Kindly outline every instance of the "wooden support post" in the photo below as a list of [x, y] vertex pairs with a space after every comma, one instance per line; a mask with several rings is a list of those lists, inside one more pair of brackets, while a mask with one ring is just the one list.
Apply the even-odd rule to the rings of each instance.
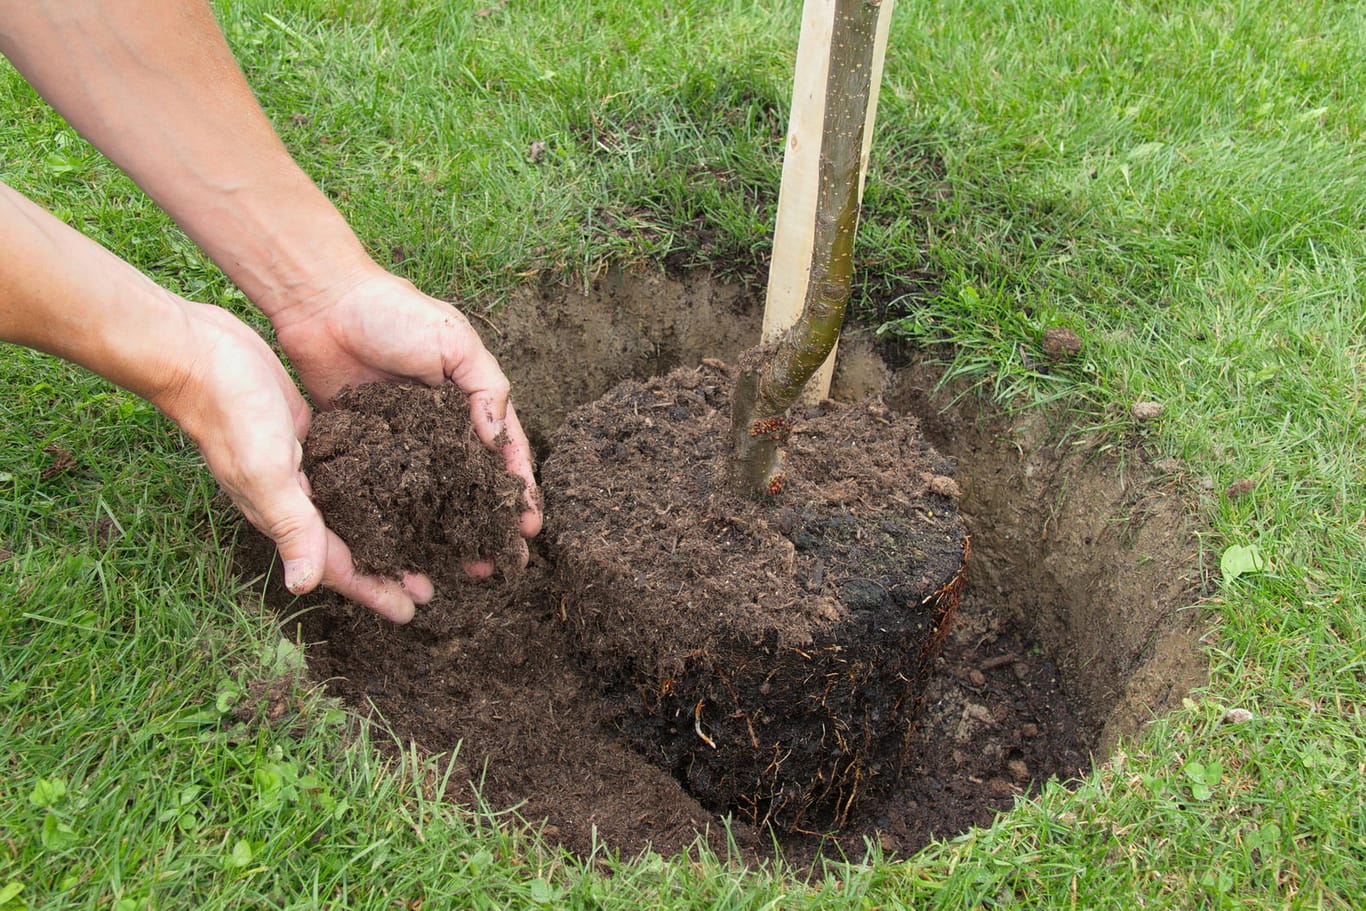
[[[764, 344], [777, 339], [798, 321], [804, 305], [811, 268], [820, 178], [819, 174], [836, 0], [805, 0], [795, 72], [790, 121], [787, 138], [762, 332]], [[894, 0], [881, 0], [859, 176], [859, 199], [866, 174]], [[811, 402], [828, 396], [835, 357], [834, 349], [808, 383], [802, 398]]]
[[[840, 333], [852, 290], [853, 254], [877, 92], [892, 0], [807, 0], [794, 89], [793, 125], [788, 138], [766, 318], [765, 346], [737, 377], [732, 403], [733, 476], [737, 490], [755, 496], [773, 495], [782, 490], [784, 479], [782, 445], [792, 424], [787, 412], [799, 397], [818, 400], [828, 395], [831, 357]], [[809, 382], [824, 365], [827, 369], [819, 385]]]

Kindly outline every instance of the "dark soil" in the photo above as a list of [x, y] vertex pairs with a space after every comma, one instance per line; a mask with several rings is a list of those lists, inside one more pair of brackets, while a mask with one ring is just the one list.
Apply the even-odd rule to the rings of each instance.
[[[397, 627], [326, 592], [292, 602], [281, 588], [269, 594], [282, 611], [299, 614], [285, 633], [305, 640], [310, 670], [333, 693], [428, 753], [459, 753], [448, 799], [497, 811], [515, 808], [519, 816], [541, 827], [548, 839], [585, 856], [603, 843], [630, 856], [648, 848], [668, 855], [686, 850], [699, 839], [725, 857], [729, 838], [747, 861], [772, 856], [769, 835], [704, 809], [675, 779], [633, 749], [616, 729], [617, 705], [603, 698], [601, 684], [572, 657], [574, 647], [549, 582], [549, 568], [533, 543], [533, 563], [516, 585], [465, 580], [447, 587], [406, 626]], [[898, 785], [860, 808], [836, 838], [785, 832], [778, 839], [787, 861], [801, 866], [823, 855], [861, 857], [868, 837], [891, 856], [905, 856], [927, 843], [986, 823], [1045, 780], [1081, 775], [1089, 764], [1087, 740], [1095, 731], [1077, 723], [1078, 709], [1064, 693], [1056, 667], [1015, 626], [991, 615], [990, 602], [969, 592], [962, 602], [926, 694], [926, 708], [908, 746], [912, 759]]]
[[[1094, 449], [1043, 416], [1008, 416], [940, 384], [932, 370], [892, 370], [851, 334], [843, 342], [837, 388], [852, 398], [885, 395], [892, 413], [915, 412], [938, 449], [953, 460], [973, 546], [968, 588], [938, 660], [900, 784], [864, 804], [835, 839], [789, 833], [778, 839], [787, 859], [800, 865], [821, 855], [861, 857], [866, 836], [895, 857], [990, 820], [1049, 779], [1080, 775], [1121, 735], [1130, 736], [1201, 681], [1204, 666], [1189, 605], [1199, 596], [1200, 566], [1175, 474], [1148, 470], [1141, 453]], [[475, 582], [454, 571], [410, 625], [398, 628], [324, 591], [296, 601], [276, 581], [264, 595], [306, 643], [310, 672], [361, 714], [373, 716], [426, 753], [459, 753], [449, 798], [474, 804], [473, 782], [492, 811], [514, 808], [555, 842], [586, 855], [605, 843], [623, 852], [685, 850], [698, 836], [722, 853], [728, 842], [721, 817], [704, 809], [675, 779], [635, 752], [616, 727], [621, 706], [604, 697], [604, 682], [574, 658], [567, 609], [551, 587], [552, 564], [544, 535], [532, 542], [532, 565], [518, 581]], [[549, 441], [566, 414], [627, 377], [645, 377], [710, 356], [733, 358], [757, 332], [758, 292], [693, 273], [681, 281], [613, 272], [589, 290], [546, 282], [513, 299], [490, 341], [514, 384], [520, 413], [535, 441]], [[738, 821], [730, 832], [744, 859], [772, 856], [769, 835]], [[237, 552], [248, 578], [266, 569], [271, 548], [244, 531]]]
[[[475, 807], [477, 789], [490, 811], [516, 810], [521, 817], [544, 826], [545, 836], [586, 856], [601, 842], [632, 854], [652, 844], [662, 851], [682, 851], [702, 835], [718, 853], [727, 850], [722, 824], [681, 789], [675, 780], [640, 757], [613, 731], [597, 682], [570, 658], [571, 649], [549, 583], [548, 569], [533, 543], [532, 563], [515, 584], [462, 580], [446, 587], [405, 626], [396, 627], [327, 593], [310, 597], [312, 609], [297, 622], [308, 647], [309, 667], [336, 694], [382, 719], [405, 742], [413, 740], [424, 752], [458, 754], [449, 798]], [[741, 835], [751, 853], [758, 846], [754, 838]]]
[[643, 382], [628, 382], [572, 414], [554, 437], [542, 474], [547, 497], [547, 545], [554, 557], [556, 590], [583, 664], [621, 714], [616, 724], [636, 750], [679, 779], [709, 809], [790, 831], [842, 828], [856, 808], [899, 778], [928, 676], [961, 596], [967, 538], [950, 497], [952, 467], [922, 440], [914, 417], [892, 415], [877, 401], [844, 406], [829, 401], [796, 417], [787, 445], [788, 482], [779, 495], [760, 502], [733, 494], [728, 473], [729, 392], [736, 376], [717, 361]]
[[406, 572], [428, 572], [440, 583], [459, 577], [462, 564], [481, 560], [517, 567], [520, 553], [518, 522], [523, 485], [505, 472], [501, 458], [478, 440], [470, 420], [468, 398], [452, 385], [434, 389], [414, 384], [376, 384], [342, 390], [330, 411], [316, 415], [304, 447], [304, 472], [311, 482], [315, 504], [350, 547], [357, 567], [365, 572], [397, 578]]

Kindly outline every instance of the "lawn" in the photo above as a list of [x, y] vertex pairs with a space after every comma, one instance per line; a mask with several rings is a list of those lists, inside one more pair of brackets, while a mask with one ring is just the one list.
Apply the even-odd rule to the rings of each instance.
[[[988, 827], [930, 847], [909, 861], [833, 866], [810, 881], [706, 858], [571, 858], [543, 846], [515, 818], [441, 803], [444, 759], [378, 749], [385, 731], [363, 726], [300, 674], [302, 657], [236, 576], [217, 538], [233, 521], [191, 445], [143, 402], [72, 367], [10, 346], [0, 350], [0, 647], [0, 908], [866, 908], [931, 907], [1356, 908], [1366, 892], [1366, 107], [1366, 6], [1358, 2], [1043, 0], [1036, 2], [902, 2], [896, 13], [858, 252], [864, 321], [883, 322], [1004, 408], [1063, 407], [1104, 440], [1180, 461], [1180, 486], [1201, 518], [1207, 559], [1241, 556], [1201, 604], [1212, 682], [1080, 783], [1046, 788]], [[216, 6], [228, 38], [282, 137], [378, 256], [426, 290], [489, 311], [543, 271], [578, 281], [609, 264], [753, 272], [767, 259], [800, 4], [726, 0], [663, 3], [392, 0], [245, 0]], [[0, 71], [0, 178], [185, 296], [219, 303], [263, 326], [242, 295], [124, 178], [68, 128], [10, 69]], [[1040, 370], [1042, 331], [1060, 324], [1086, 338], [1084, 356], [1063, 369]], [[1162, 402], [1163, 415], [1140, 425], [1126, 417], [1134, 401]]]

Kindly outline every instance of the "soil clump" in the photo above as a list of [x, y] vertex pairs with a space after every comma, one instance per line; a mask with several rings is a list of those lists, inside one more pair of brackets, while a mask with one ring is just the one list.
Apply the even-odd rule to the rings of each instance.
[[892, 415], [877, 401], [844, 406], [830, 401], [796, 415], [786, 447], [788, 480], [780, 493], [760, 502], [734, 493], [730, 473], [730, 394], [735, 372], [712, 360], [643, 382], [629, 381], [571, 414], [554, 438], [543, 472], [556, 589], [578, 653], [620, 713], [616, 724], [636, 750], [670, 772], [709, 809], [792, 832], [842, 828], [857, 805], [896, 781], [903, 767], [927, 679], [961, 596], [967, 540], [948, 490], [952, 466], [922, 440], [914, 417]]
[[503, 566], [519, 566], [518, 518], [523, 498], [523, 484], [506, 473], [501, 458], [478, 439], [470, 419], [468, 398], [451, 384], [435, 389], [420, 385], [376, 383], [341, 390], [331, 410], [316, 414], [304, 446], [303, 469], [311, 484], [313, 500], [330, 526], [348, 543], [357, 567], [364, 572], [398, 578], [406, 572], [428, 572], [440, 583], [459, 577], [461, 564], [488, 560]]

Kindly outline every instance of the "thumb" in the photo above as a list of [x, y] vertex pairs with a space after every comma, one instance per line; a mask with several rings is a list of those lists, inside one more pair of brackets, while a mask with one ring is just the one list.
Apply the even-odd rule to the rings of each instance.
[[302, 595], [315, 589], [322, 581], [328, 553], [328, 538], [324, 520], [301, 486], [293, 485], [286, 491], [282, 491], [280, 497], [262, 510], [263, 530], [275, 542], [284, 570], [286, 587], [295, 595]]

